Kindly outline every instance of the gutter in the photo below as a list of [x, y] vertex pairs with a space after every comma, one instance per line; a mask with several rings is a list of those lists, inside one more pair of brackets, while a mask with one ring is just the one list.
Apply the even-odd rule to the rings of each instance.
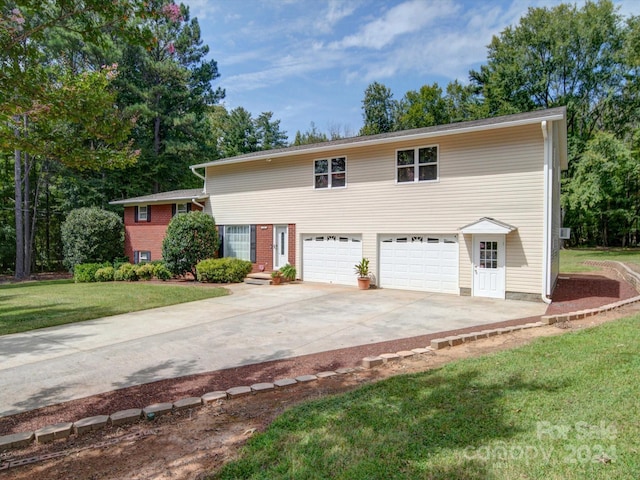
[[204, 205], [198, 202], [197, 202], [195, 198], [192, 198], [191, 201], [191, 203], [196, 205], [199, 206], [204, 212]]
[[545, 304], [551, 304], [551, 300], [547, 295], [549, 284], [550, 262], [550, 250], [549, 239], [551, 216], [551, 206], [550, 195], [551, 181], [550, 177], [552, 173], [550, 167], [551, 162], [550, 147], [550, 140], [548, 137], [548, 131], [547, 120], [541, 121], [541, 127], [544, 140], [544, 195], [543, 204], [544, 208], [543, 225], [543, 271], [541, 299]]

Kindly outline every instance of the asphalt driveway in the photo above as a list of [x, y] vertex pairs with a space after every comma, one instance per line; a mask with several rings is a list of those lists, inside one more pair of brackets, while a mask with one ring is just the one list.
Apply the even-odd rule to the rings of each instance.
[[282, 285], [278, 287], [234, 285], [230, 296], [210, 299], [0, 337], [0, 417], [117, 389], [154, 381], [329, 350], [404, 338], [539, 315], [545, 313], [546, 305], [541, 303], [489, 299], [384, 289], [360, 291], [352, 287], [307, 283]]

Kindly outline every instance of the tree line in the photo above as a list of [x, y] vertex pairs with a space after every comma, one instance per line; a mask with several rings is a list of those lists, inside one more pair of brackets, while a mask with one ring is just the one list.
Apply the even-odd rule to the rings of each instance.
[[[9, 0], [0, 9], [0, 271], [12, 271], [20, 278], [30, 275], [31, 268], [54, 269], [62, 258], [60, 228], [66, 214], [76, 208], [94, 206], [109, 209], [108, 201], [175, 189], [200, 187], [200, 181], [188, 171], [189, 164], [289, 145], [288, 137], [270, 111], [254, 116], [241, 106], [229, 111], [220, 102], [225, 98], [224, 88], [214, 86], [220, 76], [216, 60], [207, 60], [209, 49], [201, 40], [198, 19], [190, 17], [189, 8], [172, 0]], [[375, 81], [365, 89], [362, 106], [364, 124], [358, 134], [367, 135], [456, 122], [567, 105], [570, 167], [563, 180], [563, 225], [572, 227], [573, 245], [637, 245], [640, 204], [639, 104], [640, 17], [622, 18], [610, 0], [584, 3], [583, 7], [565, 3], [551, 8], [530, 8], [517, 25], [508, 27], [488, 44], [486, 64], [470, 72], [467, 85], [455, 80], [443, 88], [434, 83], [407, 92], [397, 101], [387, 86]], [[330, 125], [328, 135], [312, 123], [306, 132], [296, 131], [292, 146], [353, 136], [348, 127]]]

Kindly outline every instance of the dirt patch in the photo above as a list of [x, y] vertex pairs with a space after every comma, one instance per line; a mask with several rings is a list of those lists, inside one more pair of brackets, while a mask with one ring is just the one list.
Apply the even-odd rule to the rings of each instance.
[[[51, 478], [106, 479], [153, 479], [198, 478], [201, 474], [215, 469], [236, 455], [238, 448], [255, 432], [264, 430], [269, 423], [285, 409], [301, 401], [350, 390], [360, 385], [403, 373], [410, 373], [435, 368], [453, 360], [478, 356], [523, 345], [541, 336], [557, 335], [573, 330], [592, 326], [637, 312], [640, 307], [634, 304], [615, 311], [562, 325], [537, 328], [489, 338], [399, 363], [389, 364], [381, 368], [350, 373], [284, 389], [214, 404], [122, 428], [113, 428], [45, 445], [33, 445], [27, 449], [0, 452], [0, 462], [46, 456], [51, 458], [3, 472], [5, 479]], [[140, 408], [155, 402], [168, 401], [233, 387], [357, 365], [364, 356], [410, 349], [428, 345], [433, 335], [345, 349], [153, 383], [70, 402], [0, 419], [0, 434], [27, 431], [62, 421], [71, 421], [93, 415], [108, 413], [127, 408]], [[605, 271], [594, 275], [573, 275], [560, 280], [547, 314], [556, 314], [603, 305], [637, 295], [636, 291], [613, 272]], [[537, 318], [504, 321], [501, 325], [524, 324]]]

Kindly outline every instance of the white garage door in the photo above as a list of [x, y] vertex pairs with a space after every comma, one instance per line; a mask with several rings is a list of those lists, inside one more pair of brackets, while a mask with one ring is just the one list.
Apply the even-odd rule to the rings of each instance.
[[357, 278], [353, 268], [362, 258], [362, 243], [361, 236], [356, 235], [318, 234], [316, 235], [302, 235], [303, 263], [303, 280], [308, 281], [353, 285], [357, 285]]
[[427, 291], [453, 293], [459, 293], [458, 274], [458, 241], [455, 235], [446, 236], [438, 235], [416, 234], [414, 235], [383, 235], [380, 239], [380, 283], [381, 287]]

